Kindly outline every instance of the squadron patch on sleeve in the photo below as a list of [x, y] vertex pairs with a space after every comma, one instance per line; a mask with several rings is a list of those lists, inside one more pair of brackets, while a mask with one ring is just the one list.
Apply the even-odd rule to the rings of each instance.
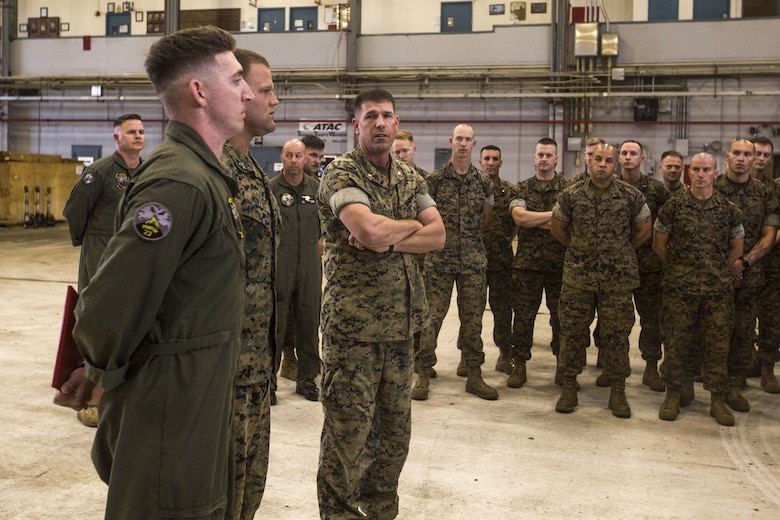
[[120, 172], [115, 175], [117, 182], [117, 186], [119, 189], [124, 191], [128, 186], [130, 182], [130, 178], [128, 174], [124, 172]]
[[172, 216], [170, 212], [164, 205], [153, 202], [149, 202], [138, 209], [134, 218], [134, 228], [139, 236], [145, 240], [155, 241], [163, 238], [169, 233], [172, 228]]
[[82, 176], [82, 180], [83, 184], [88, 185], [92, 184], [95, 180], [95, 175], [91, 172], [84, 172]]
[[286, 207], [292, 206], [294, 204], [295, 200], [295, 199], [292, 194], [286, 192], [281, 195], [281, 203]]

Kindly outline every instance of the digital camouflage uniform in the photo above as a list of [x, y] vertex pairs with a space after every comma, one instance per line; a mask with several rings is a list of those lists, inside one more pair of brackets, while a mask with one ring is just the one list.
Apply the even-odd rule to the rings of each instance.
[[[734, 299], [735, 303], [735, 323], [731, 337], [729, 353], [729, 376], [740, 377], [744, 376], [755, 340], [755, 327], [757, 316], [757, 302], [761, 288], [764, 284], [763, 261], [755, 263], [743, 273], [743, 279], [735, 283]], [[738, 207], [742, 212], [744, 232], [744, 243], [743, 250], [746, 255], [759, 240], [762, 226], [779, 226], [778, 217], [775, 213], [777, 204], [774, 195], [763, 182], [757, 181], [751, 177], [744, 183], [732, 182], [726, 175], [722, 175], [715, 181], [715, 189]]]
[[589, 327], [597, 309], [599, 318], [599, 341], [606, 372], [612, 381], [627, 378], [631, 372], [628, 353], [629, 347], [628, 337], [634, 324], [634, 310], [631, 291], [639, 285], [638, 261], [632, 242], [634, 224], [650, 218], [650, 212], [639, 190], [615, 178], [606, 189], [600, 190], [593, 186], [589, 178], [570, 186], [560, 193], [552, 215], [562, 222], [569, 222], [570, 241], [565, 252], [561, 296], [558, 309], [561, 326], [561, 346], [560, 355], [565, 375], [576, 376], [582, 371], [581, 359], [589, 343]]
[[689, 190], [689, 186], [683, 183], [681, 183], [677, 188], [669, 189], [668, 188], [671, 197], [672, 196], [681, 195], [685, 193]]
[[232, 440], [231, 417], [234, 380], [240, 350], [243, 289], [244, 246], [238, 212], [233, 199], [238, 189], [201, 137], [192, 128], [173, 120], [166, 129], [166, 141], [156, 148], [138, 171], [117, 210], [117, 233], [112, 237], [97, 272], [79, 298], [73, 335], [86, 361], [86, 376], [106, 390], [99, 405], [99, 420], [91, 456], [101, 479], [109, 485], [105, 517], [112, 519], [186, 518], [215, 520], [225, 518], [232, 490]]
[[84, 289], [96, 271], [99, 260], [108, 242], [113, 235], [116, 210], [124, 192], [136, 170], [128, 167], [119, 152], [114, 152], [111, 156], [100, 159], [85, 168], [74, 185], [62, 212], [68, 223], [72, 244], [81, 247], [78, 276], [78, 292]]
[[[633, 292], [636, 311], [639, 315], [641, 329], [639, 339], [639, 348], [643, 360], [656, 363], [662, 358], [660, 313], [661, 307], [661, 283], [663, 264], [652, 249], [652, 240], [648, 240], [636, 250], [637, 259], [639, 268], [640, 284]], [[670, 193], [661, 182], [642, 174], [636, 184], [620, 179], [635, 187], [643, 194], [651, 213], [652, 222], [657, 218], [658, 210], [670, 199]]]
[[[277, 344], [282, 344], [289, 325], [288, 315], [292, 317], [298, 365], [297, 383], [313, 382], [320, 372], [319, 341], [319, 326], [322, 284], [322, 269], [318, 246], [318, 241], [321, 235], [316, 201], [319, 179], [305, 174], [299, 186], [291, 186], [280, 173], [269, 183], [278, 203], [282, 218], [282, 224], [279, 251], [279, 265], [285, 266], [277, 275], [276, 282], [278, 307], [276, 336]], [[277, 364], [280, 360], [281, 352], [277, 352]]]
[[509, 210], [509, 204], [515, 197], [515, 186], [501, 178], [498, 185], [493, 185], [494, 206], [491, 219], [483, 237], [486, 252], [487, 264], [486, 278], [490, 308], [494, 318], [493, 340], [502, 352], [509, 354], [512, 346], [512, 309], [510, 297], [511, 293], [512, 258], [513, 254], [511, 240], [515, 226]]
[[728, 258], [731, 240], [743, 238], [744, 232], [741, 223], [741, 214], [737, 207], [716, 191], [708, 200], [699, 200], [687, 191], [674, 197], [661, 208], [654, 226], [655, 230], [668, 236], [663, 288], [662, 316], [665, 336], [665, 354], [661, 369], [661, 375], [665, 385], [672, 390], [678, 390], [686, 383], [691, 383], [699, 372], [703, 361], [703, 383], [706, 390], [724, 394], [728, 389], [727, 362], [731, 332], [734, 322], [733, 280], [728, 268]]
[[329, 163], [323, 176], [317, 198], [321, 224], [326, 240], [324, 271], [327, 281], [323, 294], [321, 319], [323, 371], [321, 393], [324, 415], [317, 483], [320, 513], [322, 519], [364, 518], [381, 519], [395, 518], [398, 512], [398, 480], [407, 456], [411, 430], [411, 383], [413, 368], [412, 336], [427, 322], [428, 310], [421, 273], [414, 254], [393, 252], [379, 253], [354, 248], [348, 244], [349, 231], [338, 218], [339, 209], [351, 203], [365, 203], [374, 213], [395, 219], [415, 219], [420, 212], [434, 205], [425, 182], [410, 166], [390, 158], [389, 174], [373, 166], [359, 147]]
[[467, 173], [462, 175], [456, 172], [450, 161], [431, 173], [427, 181], [445, 226], [446, 240], [444, 249], [426, 254], [424, 272], [426, 294], [431, 313], [431, 323], [422, 331], [420, 348], [416, 360], [419, 369], [433, 367], [436, 362], [435, 350], [439, 333], [450, 304], [453, 284], [457, 284], [457, 301], [460, 326], [457, 345], [467, 366], [478, 367], [484, 363], [483, 343], [481, 338], [482, 318], [486, 304], [486, 274], [487, 260], [481, 230], [485, 208], [493, 204], [492, 181], [472, 164]]
[[237, 181], [239, 188], [236, 198], [246, 235], [245, 244], [246, 255], [245, 290], [241, 351], [235, 383], [233, 426], [235, 434], [235, 486], [232, 504], [233, 518], [237, 520], [251, 520], [262, 501], [268, 466], [270, 431], [270, 380], [275, 371], [274, 364], [276, 345], [273, 333], [275, 325], [275, 298], [276, 258], [281, 222], [277, 205], [270, 188], [268, 178], [253, 157], [244, 155], [235, 145], [228, 142], [223, 149], [222, 162], [227, 170]]
[[[531, 357], [535, 321], [544, 291], [552, 330], [551, 350], [557, 357], [559, 353], [560, 339], [560, 322], [558, 316], [558, 301], [560, 296], [565, 248], [553, 236], [549, 230], [537, 227], [529, 228], [520, 226], [518, 233], [518, 246], [512, 264], [512, 305], [514, 313], [513, 342], [513, 359], [528, 361]], [[517, 197], [510, 205], [510, 211], [517, 206], [530, 211], [541, 212], [551, 211], [555, 205], [558, 195], [569, 185], [569, 180], [556, 173], [552, 180], [539, 180], [535, 176], [519, 183], [517, 187]]]
[[[765, 283], [760, 292], [758, 306], [759, 334], [757, 358], [762, 362], [775, 363], [780, 362], [780, 246], [775, 246], [762, 261], [765, 279]], [[780, 192], [780, 179], [772, 179], [766, 178], [764, 182], [773, 192], [776, 198]]]

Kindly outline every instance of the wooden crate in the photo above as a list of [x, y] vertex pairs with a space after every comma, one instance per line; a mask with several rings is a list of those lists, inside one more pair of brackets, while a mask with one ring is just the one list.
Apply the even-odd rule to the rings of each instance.
[[51, 212], [58, 222], [64, 222], [63, 209], [72, 188], [83, 168], [83, 163], [72, 159], [64, 159], [58, 156], [10, 152], [0, 152], [0, 225], [22, 225], [24, 221], [24, 185], [28, 186], [29, 194], [29, 213], [35, 214], [35, 186], [40, 187], [40, 212], [46, 214], [47, 186], [52, 188]]

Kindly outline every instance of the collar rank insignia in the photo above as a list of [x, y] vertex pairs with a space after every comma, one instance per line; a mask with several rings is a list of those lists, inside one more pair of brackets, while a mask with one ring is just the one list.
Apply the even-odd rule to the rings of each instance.
[[144, 240], [154, 241], [162, 239], [169, 233], [172, 228], [172, 216], [169, 210], [160, 203], [151, 202], [145, 204], [137, 210], [134, 220], [134, 228], [137, 234]]
[[284, 193], [281, 197], [281, 204], [287, 207], [294, 205], [295, 199], [292, 194], [288, 193]]
[[232, 197], [228, 197], [227, 201], [231, 211], [237, 231], [237, 233], [240, 239], [245, 239], [245, 233], [241, 219], [240, 213], [234, 199]]

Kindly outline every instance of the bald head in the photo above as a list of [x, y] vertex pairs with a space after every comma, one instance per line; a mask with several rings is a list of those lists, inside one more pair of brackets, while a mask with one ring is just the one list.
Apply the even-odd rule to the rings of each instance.
[[299, 184], [302, 180], [304, 172], [303, 168], [305, 153], [305, 144], [299, 139], [290, 139], [284, 143], [282, 150], [281, 157], [283, 168], [283, 174], [288, 183], [294, 186]]

